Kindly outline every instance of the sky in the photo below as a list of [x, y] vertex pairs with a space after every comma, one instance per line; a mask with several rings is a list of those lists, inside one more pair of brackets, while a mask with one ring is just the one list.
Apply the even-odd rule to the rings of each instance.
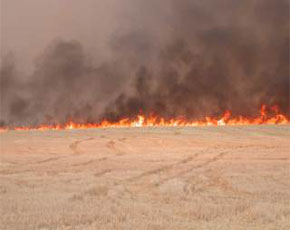
[[15, 0], [1, 0], [1, 45], [2, 55], [11, 52], [19, 59], [22, 67], [26, 68], [31, 67], [34, 60], [45, 48], [51, 41], [58, 38], [71, 39], [75, 39], [83, 42], [86, 46], [88, 50], [98, 50], [98, 54], [103, 49], [101, 48], [107, 45], [109, 37], [118, 30], [117, 25], [120, 20], [125, 18], [125, 11], [121, 12], [120, 1], [116, 0], [107, 0], [105, 1], [95, 0], [27, 0], [23, 1]]

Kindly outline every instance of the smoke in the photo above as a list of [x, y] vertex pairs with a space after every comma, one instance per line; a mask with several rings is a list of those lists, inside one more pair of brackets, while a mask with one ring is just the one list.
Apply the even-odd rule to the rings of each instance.
[[236, 115], [255, 115], [260, 105], [265, 102], [270, 105], [278, 104], [283, 112], [289, 114], [289, 2], [285, 0], [232, 1], [228, 0], [214, 1], [193, 1], [187, 0], [173, 1], [133, 1], [127, 0], [125, 6], [126, 18], [120, 26], [124, 31], [117, 30], [109, 41], [110, 47], [109, 56], [95, 62], [79, 41], [58, 39], [52, 42], [37, 61], [33, 72], [27, 78], [23, 78], [11, 56], [2, 59], [0, 84], [1, 88], [1, 125], [36, 125], [42, 123], [63, 123], [68, 121], [81, 122], [96, 122], [102, 119], [116, 120], [125, 117], [134, 117], [141, 111], [146, 114], [153, 113], [166, 117], [183, 116], [189, 118], [199, 118], [205, 116], [217, 115], [229, 109]]

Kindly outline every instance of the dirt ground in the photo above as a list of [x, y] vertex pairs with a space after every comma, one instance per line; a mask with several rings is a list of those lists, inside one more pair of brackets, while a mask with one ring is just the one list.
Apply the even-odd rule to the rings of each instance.
[[0, 190], [0, 228], [4, 230], [65, 229], [93, 229], [108, 230], [113, 229], [146, 230], [170, 229], [168, 230], [219, 229], [272, 229], [290, 229], [290, 147], [289, 143], [290, 126], [249, 126], [245, 127], [148, 128], [131, 128], [52, 131], [12, 131], [1, 133]]

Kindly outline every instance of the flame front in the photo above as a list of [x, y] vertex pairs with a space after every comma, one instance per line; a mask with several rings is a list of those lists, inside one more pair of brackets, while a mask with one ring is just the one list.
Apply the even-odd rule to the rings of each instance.
[[249, 125], [272, 124], [289, 124], [290, 120], [287, 116], [280, 113], [277, 105], [270, 107], [271, 115], [267, 114], [267, 106], [262, 104], [260, 111], [260, 116], [252, 118], [242, 116], [232, 117], [232, 114], [230, 110], [225, 111], [223, 115], [218, 118], [210, 117], [206, 117], [200, 120], [188, 120], [184, 118], [178, 118], [166, 119], [157, 115], [151, 115], [147, 116], [140, 114], [134, 119], [127, 118], [121, 119], [116, 122], [111, 122], [105, 119], [99, 123], [94, 123], [82, 124], [70, 122], [66, 124], [62, 125], [41, 125], [37, 127], [18, 127], [10, 128], [8, 127], [0, 128], [0, 131], [17, 130], [41, 130], [67, 130], [78, 129], [101, 128], [130, 127], [174, 127], [213, 126], [227, 126]]

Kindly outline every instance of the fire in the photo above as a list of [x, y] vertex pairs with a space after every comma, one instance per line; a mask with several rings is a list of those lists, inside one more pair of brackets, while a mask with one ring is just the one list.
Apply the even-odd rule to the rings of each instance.
[[[232, 113], [228, 110], [224, 112], [222, 116], [218, 118], [210, 117], [206, 117], [200, 120], [187, 120], [184, 118], [178, 118], [166, 119], [162, 117], [156, 115], [152, 115], [146, 116], [140, 113], [135, 119], [125, 118], [121, 119], [116, 122], [111, 122], [105, 119], [98, 123], [78, 124], [80, 123], [69, 122], [63, 125], [41, 125], [37, 127], [20, 127], [10, 128], [8, 127], [0, 128], [0, 132], [12, 130], [20, 131], [37, 130], [41, 131], [48, 130], [70, 130], [79, 129], [102, 128], [129, 127], [183, 127], [206, 126], [236, 126], [241, 125], [280, 124], [290, 124], [290, 119], [288, 116], [281, 114], [278, 106], [276, 105], [268, 108], [266, 105], [262, 105], [260, 111], [260, 116], [252, 118], [240, 116], [232, 117]], [[270, 111], [270, 114], [267, 112]]]
[[138, 114], [138, 118], [137, 121], [133, 123], [133, 127], [142, 127], [144, 123], [145, 119], [145, 116], [139, 115]]

